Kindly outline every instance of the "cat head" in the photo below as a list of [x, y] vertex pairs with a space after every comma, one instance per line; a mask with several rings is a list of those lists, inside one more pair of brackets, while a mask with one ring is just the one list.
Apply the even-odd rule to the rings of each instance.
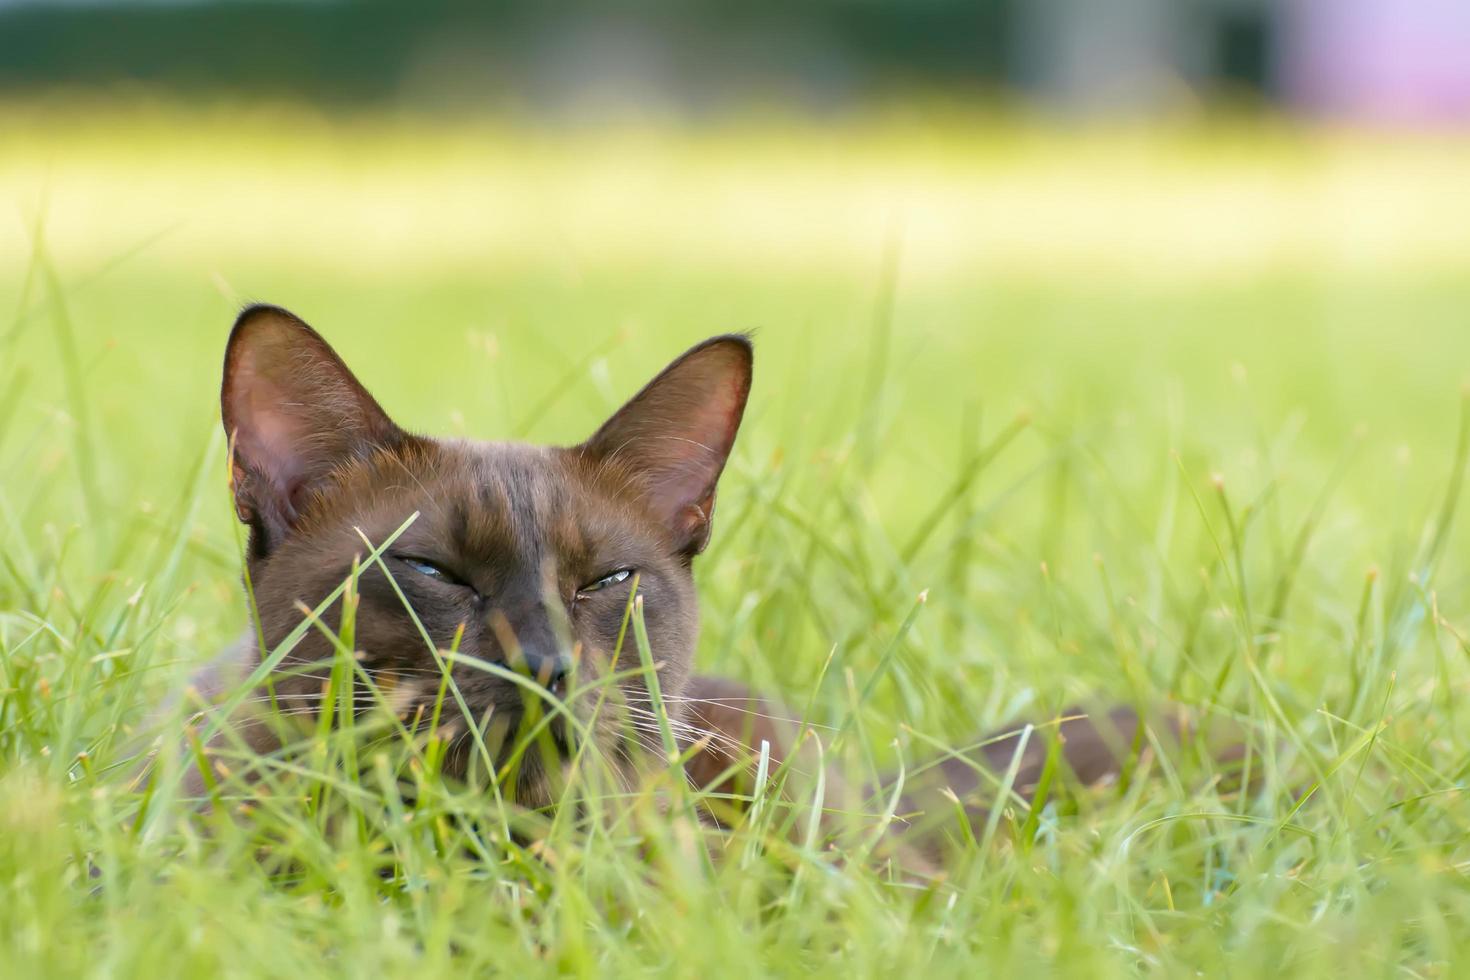
[[[406, 714], [434, 700], [441, 676], [425, 638], [466, 658], [450, 669], [475, 723], [513, 731], [525, 708], [525, 686], [472, 666], [475, 660], [519, 670], [558, 696], [567, 695], [570, 674], [580, 682], [609, 673], [635, 579], [663, 692], [677, 696], [688, 677], [699, 620], [690, 562], [708, 543], [718, 483], [740, 424], [752, 378], [752, 348], [743, 336], [721, 336], [702, 342], [676, 359], [582, 443], [568, 447], [437, 439], [410, 433], [397, 426], [320, 335], [284, 309], [255, 305], [240, 314], [227, 345], [222, 386], [222, 417], [231, 448], [232, 482], [237, 515], [249, 528], [247, 567], [267, 651], [275, 648], [303, 619], [302, 606], [315, 608], [415, 512], [418, 517], [360, 574], [353, 643], [367, 672], [399, 693]], [[298, 666], [329, 661], [333, 643], [318, 630], [309, 630], [286, 663]], [[648, 696], [642, 675], [622, 680], [617, 692], [635, 707]], [[277, 690], [320, 691], [321, 675], [284, 678]], [[617, 665], [619, 674], [639, 664], [630, 630]], [[340, 602], [322, 618], [335, 631], [341, 620]]]

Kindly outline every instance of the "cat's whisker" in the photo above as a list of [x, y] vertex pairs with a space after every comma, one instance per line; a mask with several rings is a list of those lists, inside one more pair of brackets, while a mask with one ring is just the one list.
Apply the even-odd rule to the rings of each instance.
[[[341, 704], [345, 699], [339, 695], [334, 696], [299, 694], [301, 695], [278, 695], [274, 697], [266, 696], [247, 698], [240, 702], [243, 705], [300, 704], [320, 704], [324, 703]], [[384, 701], [367, 695], [351, 698], [351, 704], [362, 707], [372, 707], [376, 706], [389, 707]]]
[[[745, 743], [722, 732], [705, 728], [682, 719], [665, 718], [671, 729], [695, 736], [713, 738], [728, 748], [750, 749]], [[641, 717], [657, 722], [661, 718], [657, 713], [635, 705], [627, 705], [627, 710]]]
[[[754, 772], [758, 764], [757, 753], [749, 746], [720, 732], [681, 724], [679, 732], [690, 744], [704, 743], [724, 751], [729, 758], [729, 763], [735, 765], [748, 774]], [[661, 738], [662, 732], [656, 723], [644, 718], [629, 719], [629, 725], [639, 732], [648, 732]], [[656, 745], [648, 748], [656, 754], [662, 754], [663, 749], [661, 741]], [[788, 766], [797, 775], [807, 775], [799, 769], [792, 767]]]
[[[634, 716], [652, 721], [656, 723], [665, 722], [674, 730], [703, 734], [712, 734], [705, 729], [682, 719], [665, 716], [661, 716], [656, 712], [640, 706], [630, 704], [623, 707]], [[732, 744], [739, 744], [738, 740], [720, 734]]]
[[[665, 695], [661, 698], [665, 703], [685, 705], [716, 704], [735, 712], [754, 717], [815, 729], [834, 732], [838, 730], [836, 726], [815, 723], [796, 718], [765, 713], [746, 708], [735, 707], [737, 703], [761, 703], [763, 699], [757, 698], [695, 698]], [[652, 704], [652, 699], [640, 699], [640, 703]]]

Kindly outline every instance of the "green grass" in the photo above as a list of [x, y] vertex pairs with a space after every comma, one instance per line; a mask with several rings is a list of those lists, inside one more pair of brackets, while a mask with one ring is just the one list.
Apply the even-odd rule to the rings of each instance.
[[[1451, 976], [1470, 950], [1470, 709], [1470, 518], [1460, 512], [1470, 281], [1461, 181], [1470, 144], [1264, 129], [1071, 134], [947, 115], [834, 123], [823, 130], [759, 120], [706, 132], [540, 132], [406, 120], [321, 121], [301, 113], [7, 107], [0, 184], [17, 220], [0, 231], [0, 797], [0, 973], [10, 976], [112, 975], [636, 974], [1213, 975]], [[698, 667], [747, 680], [849, 734], [838, 767], [911, 766], [1020, 716], [1044, 720], [1076, 700], [1170, 702], [1240, 723], [1262, 782], [1250, 797], [1221, 790], [1198, 759], [1034, 814], [1012, 807], [936, 888], [921, 888], [838, 858], [773, 799], [718, 863], [704, 860], [686, 820], [637, 797], [590, 835], [558, 820], [539, 858], [507, 841], [501, 807], [424, 775], [414, 816], [383, 781], [404, 756], [331, 736], [298, 761], [307, 774], [241, 818], [197, 817], [179, 800], [155, 799], [145, 824], [129, 776], [134, 732], [170, 688], [247, 627], [217, 413], [218, 364], [228, 323], [244, 297], [287, 304], [323, 331], [399, 420], [426, 431], [571, 443], [672, 356], [709, 332], [757, 330], [753, 407], [723, 487], [714, 544], [697, 566], [705, 613]]]

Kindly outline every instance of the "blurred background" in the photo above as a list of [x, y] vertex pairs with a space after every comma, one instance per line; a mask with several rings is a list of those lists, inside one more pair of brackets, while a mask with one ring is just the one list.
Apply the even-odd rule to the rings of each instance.
[[[1331, 473], [1346, 474], [1313, 581], [1353, 609], [1366, 566], [1410, 560], [1402, 544], [1439, 505], [1470, 348], [1470, 11], [1464, 0], [845, 0], [714, 2], [33, 2], [0, 0], [0, 311], [0, 462], [0, 511], [15, 559], [1, 581], [11, 608], [41, 604], [47, 572], [90, 590], [114, 574], [122, 596], [150, 581], [169, 651], [193, 658], [239, 627], [236, 542], [220, 464], [216, 369], [229, 322], [244, 300], [280, 302], [320, 328], [402, 423], [428, 432], [574, 442], [680, 349], [717, 330], [755, 329], [761, 354], [753, 411], [726, 489], [725, 559], [704, 565], [711, 639], [732, 669], [795, 689], [854, 628], [882, 638], [917, 590], [931, 587], [953, 633], [933, 650], [962, 651], [974, 670], [1080, 685], [1117, 679], [1105, 657], [1093, 677], [1003, 661], [1037, 608], [1035, 568], [1077, 585], [1089, 618], [1111, 615], [1093, 586], [1094, 554], [1109, 555], [1121, 589], [1155, 597], [1159, 622], [1178, 612], [1213, 544], [1189, 494], [1219, 472], [1237, 503], [1259, 501], [1273, 561]], [[977, 480], [972, 454], [1019, 427]], [[203, 584], [169, 607], [166, 581]], [[822, 550], [799, 544], [826, 527]]]
[[863, 0], [822, 0], [798, 5], [761, 0], [734, 5], [699, 0], [619, 4], [435, 1], [419, 3], [253, 0], [4, 0], [0, 5], [0, 82], [8, 93], [123, 86], [200, 98], [220, 95], [318, 100], [335, 106], [386, 105], [431, 110], [506, 111], [563, 120], [632, 113], [698, 119], [769, 104], [820, 115], [923, 91], [962, 100], [1017, 101], [1070, 112], [1154, 114], [1225, 102], [1280, 106], [1290, 111], [1346, 119], [1425, 123], [1462, 123], [1470, 111], [1470, 11], [1455, 0], [933, 0], [902, 4]]
[[926, 0], [908, 5], [864, 0], [821, 0], [806, 4], [675, 2], [537, 4], [526, 0], [487, 4], [438, 0], [410, 5], [389, 2], [134, 0], [0, 2], [0, 83], [10, 92], [132, 84], [199, 97], [219, 94], [320, 99], [337, 105], [384, 104], [430, 109], [508, 110], [567, 120], [628, 112], [699, 118], [769, 102], [821, 114], [926, 87], [964, 98], [1017, 98], [1067, 111], [1154, 113], [1221, 99], [1283, 105], [1295, 111], [1349, 118], [1442, 123], [1463, 121], [1470, 112], [1470, 11], [1454, 0], [1031, 0]]

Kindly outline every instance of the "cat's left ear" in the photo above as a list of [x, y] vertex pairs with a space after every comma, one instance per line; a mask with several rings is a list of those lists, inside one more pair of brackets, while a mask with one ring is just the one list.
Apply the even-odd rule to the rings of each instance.
[[735, 441], [752, 382], [753, 349], [747, 336], [725, 335], [709, 339], [680, 356], [629, 401], [580, 448], [585, 456], [614, 463], [629, 470], [651, 515], [669, 529], [681, 554], [692, 557], [708, 544], [718, 481]]

